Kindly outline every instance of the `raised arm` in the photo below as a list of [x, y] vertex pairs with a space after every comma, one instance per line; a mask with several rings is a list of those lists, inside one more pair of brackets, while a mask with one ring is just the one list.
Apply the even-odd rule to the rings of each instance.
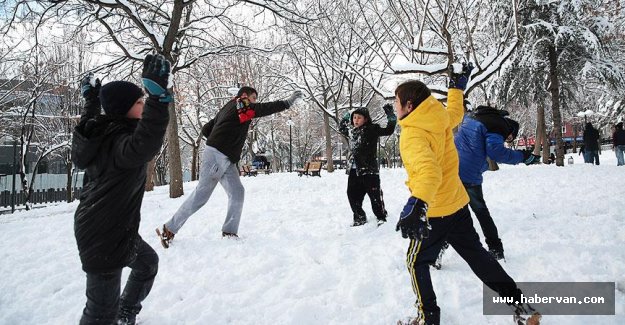
[[379, 136], [388, 136], [393, 134], [394, 133], [397, 122], [397, 118], [394, 112], [394, 107], [390, 104], [386, 104], [382, 107], [387, 117], [387, 123], [386, 127], [382, 128], [379, 129]]

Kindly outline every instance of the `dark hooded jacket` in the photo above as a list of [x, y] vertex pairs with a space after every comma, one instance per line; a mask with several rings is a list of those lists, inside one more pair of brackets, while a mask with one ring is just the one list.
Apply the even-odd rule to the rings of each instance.
[[583, 140], [586, 152], [587, 151], [598, 151], [599, 149], [599, 134], [598, 130], [594, 128], [592, 124], [589, 121], [586, 125], [583, 135]]
[[99, 103], [87, 103], [78, 126], [74, 130], [72, 148], [72, 161], [79, 169], [85, 169], [86, 182], [80, 195], [80, 202], [74, 216], [74, 230], [83, 269], [87, 272], [106, 272], [124, 267], [136, 257], [137, 247], [140, 237], [138, 233], [140, 218], [140, 209], [144, 193], [146, 178], [146, 165], [161, 148], [169, 117], [167, 105], [149, 98], [146, 102], [141, 120], [99, 115]]
[[613, 144], [614, 146], [625, 145], [625, 130], [623, 130], [623, 123], [621, 122], [617, 124], [616, 124], [614, 133], [613, 134]]
[[[395, 114], [391, 114], [387, 115], [387, 125], [383, 129], [379, 124], [371, 122], [371, 118], [369, 112], [366, 108], [360, 108], [353, 111], [348, 120], [343, 119], [339, 126], [339, 131], [347, 137], [350, 141], [351, 154], [350, 165], [355, 164], [357, 175], [374, 175], [379, 174], [379, 169], [377, 159], [377, 150], [378, 138], [381, 136], [388, 136], [393, 134], [397, 121]], [[358, 114], [363, 115], [366, 119], [365, 124], [357, 128], [349, 128], [349, 124], [353, 125], [353, 114]], [[347, 173], [350, 173], [348, 168]]]
[[249, 103], [249, 105], [237, 105], [238, 100], [235, 98], [230, 101], [219, 111], [215, 117], [202, 127], [202, 134], [207, 138], [206, 145], [213, 147], [228, 157], [233, 164], [239, 161], [251, 121], [255, 118], [270, 115], [285, 110], [291, 105], [286, 101], [278, 101], [263, 103]]

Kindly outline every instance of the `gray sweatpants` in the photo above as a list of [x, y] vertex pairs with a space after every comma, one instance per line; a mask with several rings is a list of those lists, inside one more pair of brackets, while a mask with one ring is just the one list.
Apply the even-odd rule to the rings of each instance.
[[237, 166], [233, 163], [222, 153], [216, 149], [210, 146], [206, 146], [203, 155], [200, 170], [200, 176], [198, 185], [181, 206], [170, 220], [165, 223], [166, 227], [175, 234], [180, 230], [189, 217], [206, 204], [217, 184], [220, 183], [228, 195], [228, 207], [226, 219], [222, 228], [222, 232], [237, 234], [244, 200], [244, 188], [240, 180], [240, 176]]

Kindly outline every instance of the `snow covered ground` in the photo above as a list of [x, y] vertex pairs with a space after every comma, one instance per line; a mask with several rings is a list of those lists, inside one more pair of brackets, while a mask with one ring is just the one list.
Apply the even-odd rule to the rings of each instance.
[[[342, 171], [313, 178], [300, 178], [293, 174], [274, 174], [242, 179], [247, 191], [240, 230], [241, 240], [222, 239], [220, 231], [226, 208], [226, 195], [219, 186], [208, 204], [189, 220], [179, 233], [170, 249], [164, 251], [153, 231], [172, 215], [185, 198], [169, 199], [166, 186], [147, 194], [143, 203], [141, 234], [160, 254], [160, 269], [152, 292], [145, 302], [139, 320], [142, 325], [181, 324], [394, 324], [397, 320], [414, 314], [414, 299], [404, 261], [408, 242], [394, 231], [394, 224], [409, 194], [404, 185], [404, 169], [385, 169], [380, 173], [390, 222], [378, 228], [372, 223], [356, 228], [350, 228], [351, 214], [345, 192], [347, 177]], [[600, 166], [584, 165], [576, 154], [573, 166], [502, 166], [499, 171], [485, 173], [485, 197], [502, 236], [507, 258], [504, 267], [516, 281], [616, 281], [616, 316], [545, 316], [542, 324], [625, 324], [625, 167], [617, 167], [613, 152], [605, 151]], [[77, 324], [84, 304], [85, 276], [81, 269], [73, 233], [74, 202], [0, 217], [0, 324]], [[482, 285], [456, 253], [449, 249], [442, 270], [431, 272], [442, 311], [442, 324], [511, 324], [511, 316], [482, 316]], [[189, 194], [197, 183], [186, 183], [184, 192]], [[372, 221], [369, 200], [365, 199], [366, 210]]]

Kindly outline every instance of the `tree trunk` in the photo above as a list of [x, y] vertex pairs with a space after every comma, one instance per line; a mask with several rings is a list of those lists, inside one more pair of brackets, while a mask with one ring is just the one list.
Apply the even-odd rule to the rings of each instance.
[[563, 140], [562, 137], [562, 119], [560, 109], [559, 86], [559, 78], [557, 68], [558, 68], [557, 53], [555, 46], [551, 45], [549, 48], [549, 56], [550, 72], [549, 70], [550, 85], [549, 89], [551, 93], [552, 113], [556, 142], [556, 166], [564, 166]]
[[546, 129], [544, 102], [540, 102], [537, 111], [537, 134], [540, 134], [540, 136], [537, 135], [536, 143], [535, 145], [534, 154], [542, 156], [542, 162], [546, 164], [548, 163], [550, 151], [550, 141]]
[[150, 161], [148, 163], [146, 173], [147, 174], [146, 179], [145, 190], [146, 192], [153, 191], [154, 189], [155, 184], [154, 180], [155, 172], [155, 166], [157, 157], [155, 157]]
[[330, 127], [329, 123], [329, 117], [327, 114], [323, 114], [324, 120], [324, 131], [326, 138], [326, 152], [325, 154], [327, 158], [327, 165], [326, 167], [328, 172], [330, 172], [330, 173], [334, 171], [333, 161], [332, 140], [332, 136]]
[[66, 162], [66, 172], [67, 178], [66, 189], [67, 193], [66, 196], [66, 200], [68, 203], [73, 201], [72, 182], [72, 169], [73, 165], [70, 159], [69, 161], [69, 158]]
[[499, 170], [498, 164], [494, 161], [487, 157], [488, 167], [489, 165], [488, 170], [491, 171], [495, 171]]
[[[195, 181], [199, 179], [198, 175], [199, 173], [199, 142], [201, 141], [197, 141], [193, 144], [192, 148], [192, 152], [191, 171], [191, 181]], [[201, 135], [200, 138], [201, 140]]]
[[[544, 105], [541, 101], [537, 108], [537, 119], [536, 130], [535, 143], [533, 151], [533, 155], [541, 155], [541, 149], [540, 145], [544, 143], [544, 138], [546, 137], [545, 114], [544, 109]], [[547, 158], [543, 156], [543, 163], [545, 163]], [[526, 146], [527, 148], [527, 141]]]
[[[167, 149], [168, 159], [168, 163], [170, 180], [169, 189], [170, 198], [176, 198], [181, 196], [184, 194], [183, 187], [182, 170], [179, 139], [178, 134], [177, 115], [175, 105], [175, 101], [172, 101], [169, 105], [169, 112], [170, 116], [167, 131], [168, 151]], [[173, 93], [172, 89], [169, 91]]]

